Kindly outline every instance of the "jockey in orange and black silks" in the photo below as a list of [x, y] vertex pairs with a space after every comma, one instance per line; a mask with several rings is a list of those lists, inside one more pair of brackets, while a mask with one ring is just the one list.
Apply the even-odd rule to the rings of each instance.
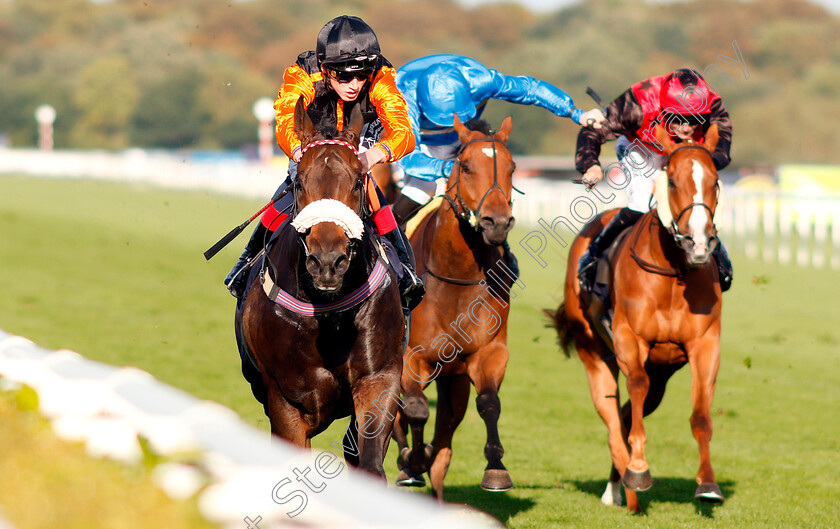
[[[354, 106], [359, 106], [365, 122], [361, 135], [359, 154], [365, 172], [376, 164], [396, 161], [412, 151], [415, 145], [405, 100], [395, 84], [395, 70], [381, 54], [378, 40], [372, 29], [361, 18], [343, 15], [328, 22], [319, 33], [315, 50], [302, 53], [284, 73], [284, 80], [275, 102], [277, 144], [290, 157], [289, 176], [274, 196], [280, 195], [295, 177], [303, 146], [294, 129], [294, 113], [297, 102], [302, 97], [309, 116], [317, 128], [333, 128], [340, 131], [347, 125]], [[372, 179], [368, 179], [370, 203], [373, 219], [379, 231], [394, 248], [403, 266], [400, 285], [406, 307], [416, 305], [422, 296], [423, 285], [411, 266], [410, 249], [383, 195]], [[287, 217], [293, 198], [287, 193], [267, 210], [245, 251], [224, 282], [235, 296], [241, 297], [246, 274], [242, 273], [270, 235]]]

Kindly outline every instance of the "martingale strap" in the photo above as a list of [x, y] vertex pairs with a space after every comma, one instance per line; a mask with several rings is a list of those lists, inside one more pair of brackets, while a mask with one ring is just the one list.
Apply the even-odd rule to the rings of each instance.
[[364, 284], [340, 300], [326, 304], [314, 304], [302, 301], [283, 290], [273, 283], [268, 273], [268, 269], [264, 270], [260, 277], [266, 295], [273, 301], [287, 309], [299, 314], [307, 316], [314, 316], [327, 313], [345, 311], [355, 307], [360, 304], [379, 288], [387, 275], [387, 267], [378, 259], [373, 270]]

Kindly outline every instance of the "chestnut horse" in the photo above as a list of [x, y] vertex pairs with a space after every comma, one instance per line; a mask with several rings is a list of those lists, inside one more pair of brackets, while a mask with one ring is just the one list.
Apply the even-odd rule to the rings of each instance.
[[[668, 204], [658, 205], [676, 213], [670, 226], [663, 226], [654, 210], [643, 216], [620, 244], [611, 266], [612, 344], [607, 333], [599, 332], [598, 302], [580, 289], [577, 274], [577, 262], [589, 243], [614, 212], [607, 212], [590, 222], [576, 238], [570, 250], [565, 281], [565, 300], [553, 315], [562, 347], [569, 355], [569, 347], [573, 342], [587, 372], [592, 398], [597, 411], [607, 427], [613, 471], [602, 500], [606, 504], [621, 504], [619, 476], [624, 485], [629, 509], [637, 513], [640, 509], [636, 492], [650, 489], [652, 481], [644, 450], [646, 439], [643, 417], [653, 412], [661, 402], [668, 379], [687, 362], [691, 368], [693, 412], [690, 419], [692, 432], [698, 444], [700, 461], [695, 498], [713, 502], [724, 501], [711, 465], [709, 446], [712, 435], [710, 410], [720, 358], [719, 341], [721, 329], [721, 292], [716, 267], [710, 258], [717, 241], [713, 217], [717, 205], [718, 177], [711, 155], [717, 141], [717, 127], [713, 125], [707, 133], [704, 144], [675, 144], [659, 126], [656, 135], [668, 157], [665, 168], [668, 179]], [[626, 375], [629, 404], [619, 407], [618, 369]]]
[[270, 420], [272, 433], [303, 447], [309, 447], [311, 438], [327, 428], [336, 419], [350, 415], [351, 421], [343, 442], [347, 462], [385, 479], [383, 463], [399, 401], [399, 389], [405, 325], [396, 278], [390, 268], [383, 266], [372, 236], [372, 224], [367, 220], [366, 179], [357, 151], [363, 119], [355, 106], [349, 127], [341, 133], [316, 131], [300, 100], [295, 113], [295, 129], [304, 147], [293, 188], [296, 216], [278, 228], [263, 258], [253, 267], [247, 292], [237, 307], [235, 324], [243, 371]]
[[[416, 256], [418, 273], [425, 273], [426, 291], [423, 301], [413, 310], [408, 350], [404, 360], [402, 382], [405, 404], [393, 431], [400, 448], [398, 485], [424, 486], [423, 472], [428, 471], [435, 496], [442, 501], [444, 479], [451, 459], [453, 434], [466, 413], [471, 382], [477, 391], [476, 406], [486, 426], [487, 438], [484, 453], [488, 462], [481, 485], [485, 490], [507, 491], [513, 486], [510, 477], [502, 462], [503, 450], [498, 431], [500, 404], [498, 392], [504, 376], [509, 353], [506, 342], [508, 312], [513, 274], [504, 264], [501, 247], [514, 223], [511, 206], [513, 159], [506, 145], [511, 129], [511, 118], [506, 118], [498, 132], [493, 133], [484, 121], [470, 121], [471, 131], [455, 116], [454, 125], [462, 145], [447, 184], [448, 189], [440, 206], [425, 217], [413, 232], [411, 242]], [[437, 384], [438, 399], [434, 438], [431, 445], [423, 445], [424, 426], [429, 416], [429, 404], [423, 390], [433, 379]], [[412, 449], [408, 448], [407, 427], [412, 431]]]

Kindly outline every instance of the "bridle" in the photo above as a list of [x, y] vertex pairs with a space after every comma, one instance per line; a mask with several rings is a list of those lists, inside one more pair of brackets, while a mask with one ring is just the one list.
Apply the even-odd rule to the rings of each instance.
[[[360, 173], [356, 179], [354, 185], [359, 192], [360, 198], [359, 204], [354, 211], [361, 219], [365, 219], [369, 214], [364, 190], [366, 174]], [[356, 158], [360, 159], [359, 153], [356, 147], [349, 142], [337, 139], [323, 139], [310, 142], [301, 149], [301, 155], [311, 148], [326, 145], [337, 145], [345, 147], [351, 150]], [[291, 216], [293, 219], [300, 212], [299, 197], [303, 185], [300, 177], [296, 177], [290, 189], [294, 198]], [[311, 230], [311, 228], [303, 232], [297, 232], [297, 240], [305, 253], [305, 257], [309, 257], [310, 251], [305, 241]], [[353, 239], [349, 239], [347, 244], [349, 245], [348, 257], [352, 261], [356, 254], [360, 241]]]
[[[470, 225], [474, 231], [479, 231], [478, 214], [484, 202], [492, 191], [496, 189], [506, 197], [505, 193], [499, 184], [496, 150], [496, 143], [506, 146], [505, 142], [493, 137], [491, 132], [490, 137], [477, 138], [462, 144], [457, 153], [456, 164], [458, 169], [455, 181], [446, 191], [443, 196], [449, 203], [459, 220], [463, 221]], [[467, 146], [478, 142], [484, 142], [491, 143], [493, 154], [493, 184], [484, 194], [475, 209], [469, 208], [461, 193], [460, 187], [462, 174], [463, 174], [461, 157]], [[434, 217], [430, 217], [424, 228], [420, 251], [424, 269], [430, 275], [441, 281], [452, 284], [465, 286], [482, 284], [483, 279], [472, 280], [452, 278], [435, 273], [427, 266], [425, 250], [426, 233]], [[514, 191], [524, 195], [523, 192], [511, 186]], [[507, 203], [512, 206], [512, 199]], [[433, 215], [438, 215], [437, 209]]]
[[[505, 196], [505, 192], [498, 183], [498, 172], [496, 150], [496, 143], [506, 146], [505, 142], [491, 136], [490, 137], [478, 138], [469, 141], [461, 145], [457, 153], [456, 164], [458, 168], [456, 179], [452, 186], [447, 189], [443, 196], [450, 204], [456, 215], [459, 219], [465, 221], [476, 231], [479, 229], [478, 222], [478, 214], [484, 202], [492, 191], [496, 189]], [[483, 195], [475, 209], [469, 208], [461, 193], [460, 184], [463, 171], [461, 157], [467, 146], [479, 142], [486, 142], [491, 143], [493, 152], [493, 184]], [[524, 195], [524, 193], [512, 186], [512, 190]], [[449, 194], [454, 190], [454, 198]], [[512, 205], [512, 200], [509, 200], [507, 204]]]
[[[691, 235], [686, 235], [680, 232], [678, 224], [682, 216], [687, 212], [696, 207], [701, 207], [707, 210], [710, 218], [713, 218], [714, 213], [709, 205], [702, 202], [692, 202], [680, 210], [680, 211], [672, 220], [668, 230], [678, 245], [682, 247], [686, 244], [685, 241], [692, 241]], [[711, 158], [711, 153], [704, 147], [697, 145], [687, 145], [678, 148], [671, 152], [664, 164], [667, 167], [673, 155], [682, 150], [699, 150], [703, 152]], [[719, 198], [720, 190], [720, 185], [718, 180], [715, 184], [716, 194]], [[714, 232], [710, 239], [717, 239], [717, 228], [713, 225]]]
[[[647, 261], [641, 258], [636, 251], [636, 245], [644, 227], [640, 226], [636, 231], [630, 248], [631, 256], [643, 270], [652, 273], [672, 277], [680, 277], [689, 270], [685, 266], [678, 268], [663, 267]], [[679, 230], [678, 222], [685, 213], [696, 207], [703, 207], [708, 211], [709, 217], [713, 219], [713, 212], [710, 206], [702, 202], [692, 202], [683, 208], [672, 220], [670, 225], [666, 228], [679, 248], [686, 250], [689, 241], [693, 243], [692, 236], [683, 234]], [[695, 149], [701, 150], [711, 158], [711, 153], [704, 147], [697, 145], [686, 145], [673, 150], [665, 161], [663, 166], [667, 167], [672, 156], [680, 150]], [[710, 238], [710, 242], [717, 239], [717, 228], [713, 225], [714, 233]], [[718, 180], [714, 185], [718, 196], [720, 192], [720, 185]], [[650, 215], [647, 221], [648, 226], [653, 222], [654, 216]], [[670, 207], [666, 204], [658, 206]], [[668, 177], [669, 185], [672, 180]]]

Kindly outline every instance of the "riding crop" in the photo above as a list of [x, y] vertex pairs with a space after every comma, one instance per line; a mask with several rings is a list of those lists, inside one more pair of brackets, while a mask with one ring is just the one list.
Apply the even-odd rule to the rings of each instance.
[[233, 229], [204, 253], [205, 260], [209, 260], [241, 233], [250, 223], [275, 203], [281, 199], [288, 191], [291, 187], [287, 187], [284, 191], [270, 201], [246, 221]]

